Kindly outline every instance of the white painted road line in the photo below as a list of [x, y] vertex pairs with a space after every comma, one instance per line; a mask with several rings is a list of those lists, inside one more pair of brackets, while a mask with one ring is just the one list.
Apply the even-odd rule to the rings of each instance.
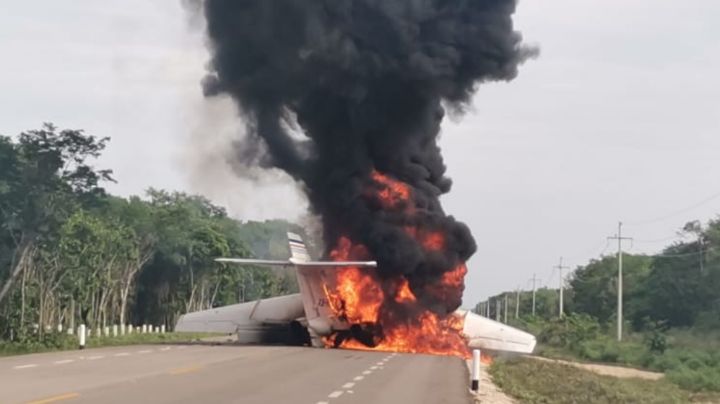
[[372, 373], [372, 372], [367, 370], [362, 372], [364, 376], [365, 375], [368, 375]]
[[371, 365], [370, 370], [377, 370], [378, 367], [376, 366], [372, 366]]
[[329, 398], [336, 398], [340, 397], [343, 393], [343, 391], [335, 391], [328, 395]]
[[115, 357], [120, 357], [129, 356], [130, 354], [131, 353], [123, 352], [121, 353], [114, 354]]
[[320, 402], [315, 403], [317, 404], [329, 404], [328, 402], [324, 401], [320, 401]]
[[153, 352], [150, 350], [142, 350], [137, 352], [139, 354], [145, 354]]
[[358, 376], [353, 379], [354, 381], [358, 381], [363, 380], [364, 377], [362, 376]]
[[70, 363], [75, 361], [71, 359], [65, 359], [67, 360], [63, 360], [55, 361], [54, 364], [58, 364], [58, 365]]
[[352, 387], [356, 384], [352, 382], [351, 382], [344, 384], [342, 387], [342, 388], [347, 389], [353, 388]]
[[97, 355], [99, 356], [91, 356], [86, 358], [89, 360], [97, 360], [105, 358], [103, 357], [105, 356], [101, 356]]
[[170, 347], [164, 347], [159, 350], [161, 351], [167, 351], [171, 349]]
[[15, 366], [14, 369], [22, 369], [33, 368], [39, 366], [36, 364], [26, 364], [28, 365], [23, 365]]

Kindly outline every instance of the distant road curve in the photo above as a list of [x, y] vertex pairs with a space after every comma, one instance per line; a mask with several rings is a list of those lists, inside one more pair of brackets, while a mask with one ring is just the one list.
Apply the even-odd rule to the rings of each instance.
[[337, 404], [470, 403], [465, 363], [458, 358], [309, 348], [218, 345], [148, 345], [94, 349], [80, 351], [26, 355], [0, 359], [0, 403], [125, 403], [134, 402], [163, 403], [259, 403]]

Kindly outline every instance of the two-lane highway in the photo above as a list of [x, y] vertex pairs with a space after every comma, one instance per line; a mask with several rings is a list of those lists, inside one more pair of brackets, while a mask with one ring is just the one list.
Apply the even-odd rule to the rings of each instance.
[[304, 404], [401, 403], [467, 403], [471, 401], [467, 388], [467, 372], [463, 360], [447, 357], [288, 347], [264, 347], [221, 345], [152, 345], [95, 349], [82, 351], [28, 355], [0, 359], [0, 403], [129, 403], [299, 403]]

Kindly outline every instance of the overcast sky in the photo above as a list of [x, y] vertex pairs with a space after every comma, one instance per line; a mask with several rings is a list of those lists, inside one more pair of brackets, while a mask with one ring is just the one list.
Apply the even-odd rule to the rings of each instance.
[[[523, 66], [515, 82], [482, 86], [468, 115], [444, 124], [441, 145], [455, 187], [443, 200], [448, 212], [469, 224], [480, 248], [470, 262], [464, 306], [470, 307], [486, 296], [517, 287], [527, 288], [534, 273], [546, 284], [558, 285], [558, 275], [552, 268], [561, 256], [573, 267], [616, 247], [607, 247], [606, 238], [616, 232], [617, 220], [627, 221], [626, 234], [637, 239], [631, 251], [653, 253], [672, 241], [677, 229], [690, 219], [708, 220], [720, 212], [720, 180], [720, 3], [716, 0], [526, 0], [520, 3], [515, 23], [527, 41], [541, 46], [541, 56]], [[99, 165], [114, 169], [118, 183], [108, 188], [121, 195], [138, 194], [150, 187], [202, 192], [241, 219], [300, 218], [307, 207], [292, 186], [278, 174], [258, 186], [235, 180], [220, 157], [227, 138], [240, 127], [227, 101], [204, 102], [199, 84], [207, 57], [202, 37], [177, 0], [74, 0], [70, 2], [27, 0], [0, 4], [0, 133], [11, 136], [47, 121], [113, 139]]]

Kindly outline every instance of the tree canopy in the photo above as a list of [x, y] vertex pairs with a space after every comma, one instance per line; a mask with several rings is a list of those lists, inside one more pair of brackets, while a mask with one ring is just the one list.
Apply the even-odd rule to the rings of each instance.
[[91, 136], [80, 130], [60, 130], [47, 123], [41, 129], [24, 132], [14, 138], [0, 136], [0, 338], [19, 337], [43, 333], [47, 328], [72, 327], [80, 321], [94, 328], [108, 324], [150, 322], [172, 325], [177, 316], [185, 312], [297, 291], [294, 274], [283, 270], [231, 267], [213, 262], [219, 256], [288, 258], [289, 252], [284, 232], [303, 230], [286, 221], [244, 222], [229, 217], [224, 209], [197, 195], [150, 189], [142, 196], [123, 198], [106, 194], [103, 185], [113, 180], [112, 171], [93, 166], [110, 139]]

